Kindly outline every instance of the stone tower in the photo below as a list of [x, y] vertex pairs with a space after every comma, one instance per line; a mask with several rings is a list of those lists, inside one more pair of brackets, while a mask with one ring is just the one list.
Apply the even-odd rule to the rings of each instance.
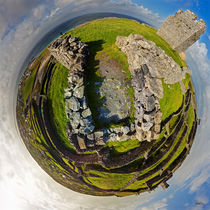
[[197, 21], [197, 17], [193, 12], [189, 10], [183, 11], [184, 10], [179, 10], [175, 15], [171, 16], [170, 15], [160, 28], [157, 33], [170, 44], [173, 49], [179, 52], [183, 52], [184, 51], [200, 38], [200, 34], [201, 36], [206, 30], [206, 23], [201, 19]]

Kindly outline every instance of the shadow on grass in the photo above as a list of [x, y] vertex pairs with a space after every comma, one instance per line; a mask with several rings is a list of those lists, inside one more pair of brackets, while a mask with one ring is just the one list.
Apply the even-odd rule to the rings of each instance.
[[89, 45], [89, 54], [87, 62], [87, 65], [85, 73], [86, 82], [85, 83], [85, 91], [90, 109], [91, 109], [93, 119], [95, 123], [96, 129], [105, 128], [103, 127], [109, 128], [110, 126], [114, 126], [114, 124], [127, 124], [128, 119], [126, 118], [127, 119], [120, 120], [118, 115], [109, 116], [110, 110], [102, 105], [106, 103], [107, 99], [105, 96], [103, 97], [100, 95], [99, 90], [105, 78], [104, 76], [103, 78], [99, 69], [100, 64], [100, 60], [98, 58], [97, 54], [101, 52], [104, 48], [103, 49], [104, 40], [96, 40], [98, 41], [93, 41], [85, 43]]

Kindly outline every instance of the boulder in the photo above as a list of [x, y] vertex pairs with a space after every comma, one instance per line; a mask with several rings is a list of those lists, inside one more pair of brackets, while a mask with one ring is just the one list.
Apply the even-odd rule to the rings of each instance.
[[79, 112], [72, 112], [72, 115], [70, 117], [70, 122], [73, 129], [77, 128], [78, 127], [80, 123], [81, 117]]
[[74, 90], [73, 95], [78, 98], [79, 98], [79, 99], [84, 97], [84, 85], [83, 85], [79, 87]]
[[91, 112], [90, 108], [85, 109], [82, 113], [82, 117], [84, 118], [88, 118], [87, 117], [91, 116]]
[[78, 134], [77, 137], [78, 144], [81, 150], [83, 150], [87, 149], [85, 144], [84, 137], [80, 137]]
[[145, 131], [149, 131], [150, 129], [151, 127], [152, 129], [153, 123], [151, 122], [145, 122], [147, 123], [142, 123], [142, 130]]
[[103, 130], [99, 131], [94, 132], [95, 138], [96, 140], [103, 139]]
[[78, 111], [80, 108], [80, 104], [77, 98], [73, 96], [74, 97], [69, 98], [71, 99], [66, 100], [67, 107], [73, 111]]
[[146, 98], [145, 102], [144, 107], [147, 112], [150, 112], [154, 110], [155, 108], [155, 100], [154, 96], [150, 96]]

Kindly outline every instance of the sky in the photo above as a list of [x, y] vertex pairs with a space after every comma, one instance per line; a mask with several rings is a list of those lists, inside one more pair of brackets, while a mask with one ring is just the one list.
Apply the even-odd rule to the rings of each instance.
[[[210, 33], [208, 25], [210, 24], [210, 4], [208, 0], [137, 0], [133, 1], [127, 0], [32, 0], [0, 0], [0, 205], [1, 210], [73, 210], [94, 210], [129, 209], [142, 210], [187, 209], [191, 210], [210, 209], [210, 154], [209, 156], [210, 144], [209, 137], [210, 115]], [[173, 15], [179, 8], [186, 9], [190, 9], [207, 22], [207, 30], [206, 34], [202, 35], [201, 39], [192, 46], [186, 52], [187, 58], [187, 62], [193, 73], [192, 77], [196, 92], [198, 107], [198, 114], [201, 119], [201, 125], [198, 129], [195, 141], [190, 154], [187, 158], [184, 163], [174, 174], [173, 178], [169, 180], [170, 187], [165, 191], [159, 188], [154, 192], [150, 193], [146, 193], [140, 196], [132, 196], [124, 198], [110, 198], [96, 197], [78, 194], [63, 187], [50, 178], [38, 165], [32, 158], [26, 149], [18, 133], [15, 116], [15, 108], [17, 89], [17, 83], [27, 63], [26, 58], [31, 51], [43, 37], [49, 31], [63, 22], [79, 15], [96, 12], [114, 12], [129, 15], [142, 20], [158, 28], [163, 22], [168, 15]]]

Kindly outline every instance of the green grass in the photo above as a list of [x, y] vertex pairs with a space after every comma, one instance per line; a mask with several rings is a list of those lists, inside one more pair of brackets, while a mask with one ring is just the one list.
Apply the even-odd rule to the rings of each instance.
[[185, 86], [186, 91], [187, 90], [189, 85], [189, 83], [191, 80], [191, 78], [189, 74], [187, 72], [185, 75], [185, 80], [184, 78], [183, 82]]
[[[133, 176], [137, 173], [124, 174], [110, 173], [95, 171], [88, 171], [89, 176], [87, 178], [93, 185], [99, 188], [104, 189], [110, 189], [115, 190], [119, 189], [125, 185], [129, 180], [133, 178]], [[91, 176], [92, 174], [92, 178]]]
[[194, 111], [192, 106], [192, 102], [191, 102], [188, 112], [187, 119], [188, 129], [189, 127], [188, 134], [189, 134], [192, 128], [193, 123], [195, 119], [194, 118]]
[[169, 117], [169, 116], [175, 112], [181, 107], [183, 99], [182, 92], [181, 88], [179, 83], [171, 84], [169, 85], [162, 82], [163, 87], [164, 91], [164, 96], [161, 100], [160, 98], [160, 108], [163, 114], [162, 116], [162, 120], [164, 120]]
[[[67, 33], [67, 34], [71, 34], [73, 36], [79, 36], [82, 40], [84, 42], [89, 42], [97, 40], [101, 40], [105, 42], [102, 46], [102, 47], [107, 49], [105, 49], [108, 53], [111, 48], [112, 52], [110, 53], [117, 57], [122, 56], [118, 54], [118, 50], [114, 44], [118, 35], [125, 36], [127, 36], [132, 33], [135, 34], [139, 34], [143, 35], [146, 39], [150, 40], [156, 43], [156, 45], [160, 47], [164, 50], [166, 54], [173, 58], [180, 66], [186, 66], [186, 62], [182, 60], [177, 52], [172, 49], [168, 43], [159, 36], [157, 34], [155, 29], [145, 25], [140, 24], [137, 22], [132, 20], [126, 19], [120, 19], [116, 18], [111, 19], [110, 18], [106, 19], [103, 19], [94, 21], [90, 21], [90, 22], [75, 29]], [[106, 48], [106, 45], [110, 45], [110, 47]]]
[[174, 116], [173, 116], [170, 121], [169, 123], [169, 127], [170, 133], [174, 130], [174, 128], [178, 122], [180, 115], [181, 114]]
[[[96, 122], [96, 127], [100, 128], [105, 126], [97, 120], [98, 113], [97, 109], [101, 104], [101, 98], [94, 93], [95, 81], [99, 81], [101, 78], [99, 70], [99, 66], [97, 60], [100, 60], [104, 55], [108, 57], [108, 59], [116, 59], [126, 73], [127, 78], [131, 79], [131, 75], [128, 68], [127, 56], [119, 50], [115, 44], [117, 35], [128, 36], [130, 33], [143, 35], [146, 39], [154, 41], [159, 46], [181, 66], [185, 66], [185, 62], [179, 57], [178, 53], [173, 50], [163, 39], [156, 34], [156, 30], [148, 26], [142, 25], [135, 21], [126, 19], [101, 19], [103, 20], [92, 21], [86, 24], [72, 30], [64, 35], [70, 34], [73, 36], [80, 37], [82, 42], [87, 43], [90, 54], [88, 60], [86, 74], [88, 83], [86, 85], [86, 91], [88, 98], [89, 105], [91, 109], [94, 121]], [[66, 135], [66, 127], [67, 119], [65, 113], [64, 90], [67, 86], [67, 80], [68, 70], [60, 64], [56, 64], [54, 74], [52, 78], [49, 96], [49, 100], [51, 101], [52, 111], [52, 120], [55, 129], [61, 139], [61, 143], [68, 148], [73, 149], [73, 147], [70, 143]], [[163, 112], [163, 119], [165, 118], [178, 109], [180, 105], [180, 97], [181, 89], [177, 83], [173, 85], [173, 91], [165, 86], [164, 87], [164, 98], [161, 104], [161, 109]], [[134, 99], [134, 95], [132, 87], [129, 87], [127, 92], [131, 99], [131, 103]], [[134, 107], [132, 102], [130, 121], [131, 122], [134, 117]], [[120, 144], [118, 147], [120, 152], [122, 148]], [[177, 99], [175, 104], [173, 99]], [[168, 101], [172, 101], [169, 104]]]
[[24, 102], [27, 100], [30, 95], [32, 91], [33, 86], [35, 79], [36, 74], [39, 66], [37, 66], [37, 67], [33, 69], [31, 74], [27, 80], [26, 80], [23, 94], [24, 100]]
[[187, 134], [182, 141], [179, 147], [176, 152], [171, 159], [166, 165], [164, 168], [165, 171], [176, 159], [182, 152], [185, 148], [187, 139]]
[[111, 142], [113, 141], [108, 141], [107, 144], [108, 147], [112, 148], [113, 152], [112, 150], [112, 154], [113, 156], [122, 155], [120, 154], [125, 153], [129, 151], [130, 150], [135, 149], [135, 148], [140, 146], [140, 143], [138, 139], [129, 139], [129, 140], [118, 142], [115, 141]]
[[66, 117], [65, 111], [64, 90], [67, 86], [68, 83], [67, 78], [69, 70], [61, 64], [60, 63], [56, 63], [54, 67], [54, 71], [48, 95], [48, 99], [50, 103], [51, 113], [50, 111], [51, 117], [51, 121], [55, 130], [59, 137], [61, 141], [61, 142], [64, 146], [72, 151], [74, 151], [74, 147], [73, 146], [68, 139], [66, 132], [68, 119]]

